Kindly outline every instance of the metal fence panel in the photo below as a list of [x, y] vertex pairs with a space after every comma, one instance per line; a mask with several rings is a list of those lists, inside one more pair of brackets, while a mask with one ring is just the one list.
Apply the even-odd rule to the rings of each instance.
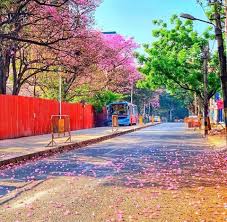
[[[0, 139], [14, 138], [19, 137], [37, 135], [43, 134], [50, 133], [51, 127], [51, 115], [59, 115], [59, 104], [57, 101], [44, 99], [27, 97], [6, 95], [0, 95]], [[71, 130], [75, 130], [94, 127], [95, 119], [95, 111], [91, 105], [86, 105], [78, 103], [72, 104], [66, 103], [62, 103], [62, 115], [70, 115]]]

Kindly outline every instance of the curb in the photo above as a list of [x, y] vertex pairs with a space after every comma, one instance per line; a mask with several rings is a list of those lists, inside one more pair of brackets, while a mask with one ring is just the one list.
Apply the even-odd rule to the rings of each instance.
[[126, 130], [127, 131], [118, 132], [96, 138], [83, 141], [74, 143], [71, 143], [67, 145], [61, 145], [56, 147], [41, 151], [20, 156], [15, 157], [8, 159], [0, 161], [0, 170], [6, 167], [6, 166], [10, 167], [14, 165], [20, 164], [29, 161], [34, 160], [39, 158], [43, 158], [66, 152], [81, 148], [107, 140], [123, 135], [141, 130], [142, 129], [147, 128], [153, 126], [159, 125], [161, 123], [154, 123], [156, 124], [151, 124], [142, 126], [137, 128]]

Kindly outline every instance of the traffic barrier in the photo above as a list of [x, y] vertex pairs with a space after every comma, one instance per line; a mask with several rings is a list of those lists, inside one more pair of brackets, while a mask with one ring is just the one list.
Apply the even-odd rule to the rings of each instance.
[[188, 124], [188, 128], [194, 128], [199, 127], [200, 129], [201, 125], [201, 121], [198, 117], [198, 119], [194, 118], [187, 117], [189, 118], [185, 118], [184, 122]]
[[118, 119], [118, 115], [112, 115], [112, 132], [114, 132], [118, 131], [119, 125]]
[[154, 123], [154, 116], [151, 116], [151, 123]]
[[184, 123], [186, 123], [186, 125], [189, 121], [189, 118], [187, 117], [185, 118], [184, 119]]
[[196, 128], [197, 127], [201, 127], [201, 121], [197, 119], [193, 120], [192, 121], [192, 127]]
[[66, 132], [67, 134], [67, 138], [65, 142], [71, 142], [71, 138], [70, 121], [70, 117], [67, 115], [52, 115], [51, 118], [51, 140], [48, 144], [47, 146], [51, 146], [56, 145], [56, 143], [54, 139], [59, 138], [63, 136], [66, 137]]
[[139, 117], [139, 125], [143, 125], [144, 124], [143, 120], [143, 116], [141, 114]]

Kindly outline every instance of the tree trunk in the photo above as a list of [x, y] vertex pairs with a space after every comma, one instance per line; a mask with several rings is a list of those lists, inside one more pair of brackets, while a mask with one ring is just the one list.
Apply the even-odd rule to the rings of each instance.
[[209, 50], [209, 46], [204, 46], [203, 51], [203, 68], [204, 84], [204, 133], [206, 137], [208, 134], [208, 103], [209, 103], [208, 96], [208, 64]]
[[173, 122], [172, 113], [172, 109], [170, 109], [169, 114], [169, 118], [170, 122]]
[[16, 66], [16, 61], [15, 54], [12, 58], [12, 64], [13, 78], [13, 90], [12, 94], [14, 95], [18, 95], [19, 94], [18, 85], [17, 71]]
[[194, 95], [194, 104], [195, 108], [194, 113], [196, 115], [198, 115], [199, 111], [199, 106], [198, 108], [199, 103], [198, 105], [198, 99], [196, 93]]
[[9, 50], [8, 50], [4, 52], [1, 48], [0, 50], [0, 94], [6, 94], [7, 82], [9, 75], [10, 58]]
[[204, 126], [205, 130], [204, 128], [205, 136], [209, 135], [208, 134], [208, 129], [209, 131], [208, 126], [208, 118], [209, 108], [209, 104], [207, 103], [205, 104], [204, 105]]
[[215, 26], [216, 24], [215, 31], [215, 35], [217, 40], [218, 46], [219, 64], [220, 62], [221, 73], [220, 73], [223, 97], [224, 105], [224, 118], [225, 122], [226, 134], [227, 136], [227, 77], [226, 62], [226, 58], [224, 46], [224, 42], [223, 38], [222, 31], [221, 17], [219, 11], [218, 13], [217, 2], [216, 0], [214, 5], [215, 7], [215, 15], [214, 13], [215, 21]]
[[5, 81], [6, 83], [4, 69], [4, 64], [2, 55], [0, 55], [0, 94], [6, 94], [6, 85]]

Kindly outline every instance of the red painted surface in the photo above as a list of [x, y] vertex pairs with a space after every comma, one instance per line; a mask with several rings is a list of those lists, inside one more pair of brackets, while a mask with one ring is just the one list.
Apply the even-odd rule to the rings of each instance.
[[223, 100], [218, 100], [217, 103], [217, 108], [220, 109], [224, 109], [224, 105]]
[[[50, 121], [51, 115], [59, 115], [59, 104], [57, 101], [44, 99], [35, 98], [18, 96], [4, 95], [0, 95], [0, 139], [14, 138], [19, 137], [37, 135], [43, 134], [50, 133]], [[95, 121], [95, 113], [93, 107], [90, 105], [83, 105], [79, 103], [72, 104], [68, 103], [62, 103], [62, 115], [70, 115], [70, 120], [71, 130], [76, 130], [81, 129], [90, 128], [94, 127]]]
[[131, 121], [130, 119], [131, 123], [132, 124], [137, 124], [138, 122], [138, 115], [131, 115], [130, 117]]

